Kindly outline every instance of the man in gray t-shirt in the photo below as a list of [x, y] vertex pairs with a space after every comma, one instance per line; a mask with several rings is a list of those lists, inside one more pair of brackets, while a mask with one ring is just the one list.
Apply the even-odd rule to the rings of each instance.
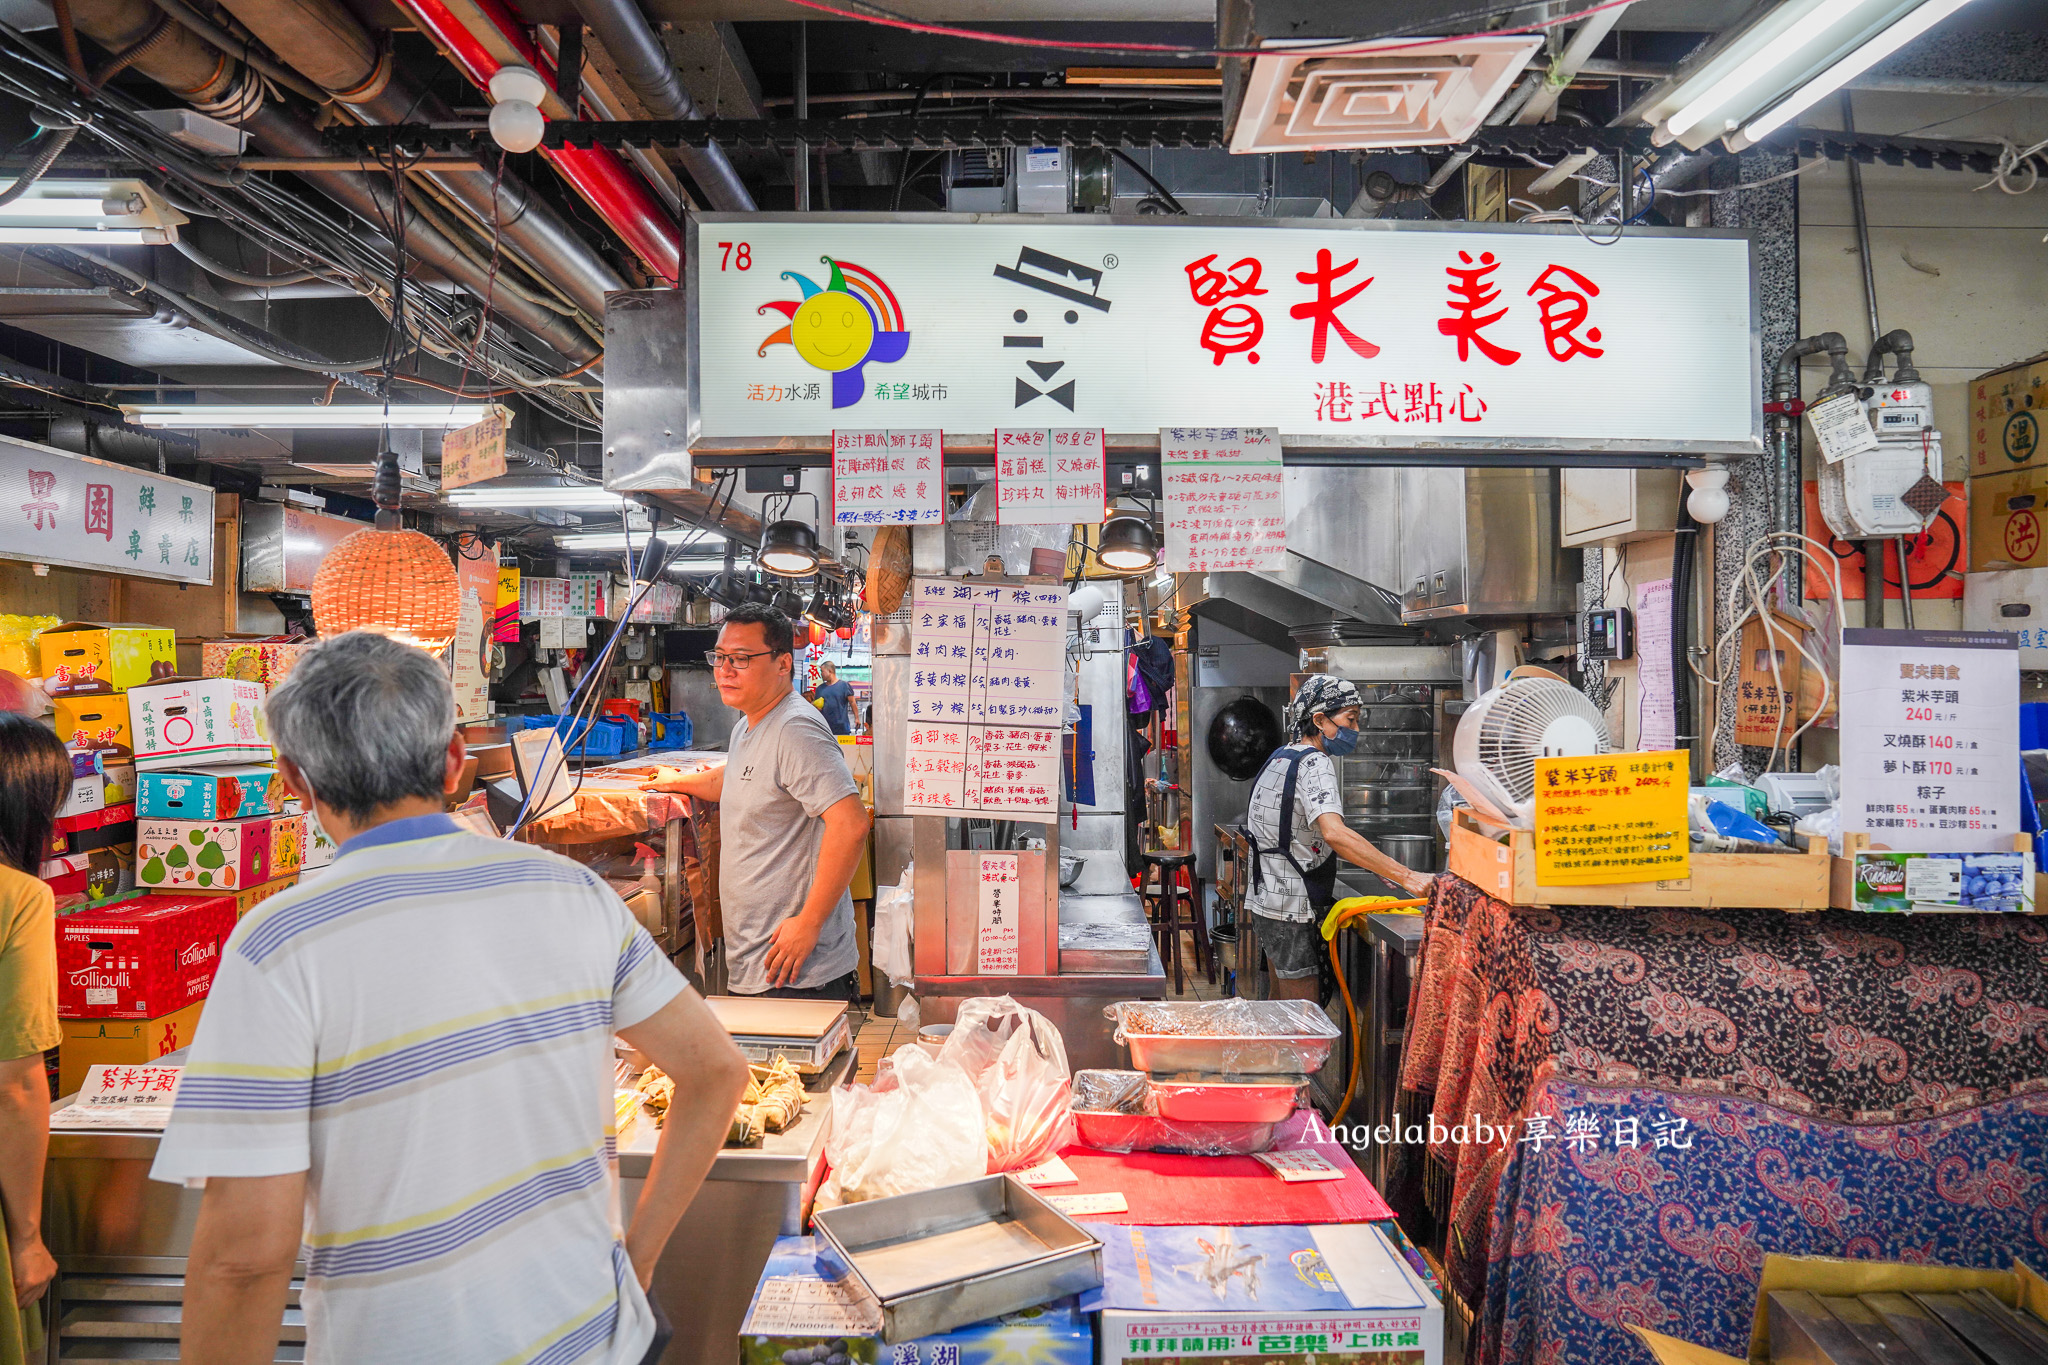
[[711, 659], [721, 700], [745, 714], [729, 736], [727, 762], [688, 773], [665, 770], [646, 787], [721, 802], [720, 901], [723, 913], [729, 990], [737, 994], [846, 1000], [857, 993], [854, 974], [858, 958], [849, 888], [871, 823], [839, 745], [818, 710], [793, 689], [793, 640], [790, 620], [772, 608], [746, 604], [727, 614]]

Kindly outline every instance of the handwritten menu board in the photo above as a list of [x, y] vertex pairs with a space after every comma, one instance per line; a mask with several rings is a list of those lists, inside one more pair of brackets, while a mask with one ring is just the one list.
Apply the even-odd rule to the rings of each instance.
[[1923, 852], [2004, 852], [2019, 829], [2019, 786], [2014, 773], [2019, 695], [2018, 647], [2010, 633], [1848, 629], [1843, 634], [1841, 710], [1841, 829], [1869, 833], [1874, 841], [1895, 850]]
[[1177, 572], [1265, 571], [1283, 568], [1285, 548], [1284, 470], [1277, 428], [1169, 428], [1160, 428], [1161, 472], [1166, 511], [1166, 567]]
[[977, 878], [978, 924], [977, 945], [977, 973], [981, 975], [1017, 975], [1020, 969], [1019, 929], [1020, 855], [1013, 853], [983, 853], [978, 857]]
[[945, 520], [945, 495], [941, 431], [935, 429], [833, 430], [833, 518], [836, 525], [939, 524]]
[[998, 523], [1012, 525], [1100, 524], [1105, 510], [1104, 432], [1099, 428], [1000, 428], [995, 434]]
[[1537, 759], [1534, 804], [1536, 881], [1539, 886], [1623, 884], [1685, 879], [1690, 876], [1687, 801], [1689, 793], [1689, 755], [1683, 751], [1654, 751]]
[[1060, 744], [1064, 720], [1065, 602], [1058, 586], [977, 584], [948, 579], [918, 579], [911, 595], [911, 674], [906, 731], [905, 811], [928, 813], [990, 815], [1046, 821], [1056, 818]]

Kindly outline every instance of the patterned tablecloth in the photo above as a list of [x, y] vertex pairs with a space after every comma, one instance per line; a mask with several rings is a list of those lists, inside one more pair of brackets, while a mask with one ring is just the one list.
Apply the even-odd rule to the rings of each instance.
[[1647, 1359], [1623, 1327], [1637, 1323], [1740, 1356], [1746, 1353], [1758, 1274], [1766, 1251], [2004, 1267], [2017, 1255], [2048, 1268], [2048, 920], [1994, 915], [1871, 916], [1862, 914], [1509, 907], [1459, 879], [1441, 876], [1426, 922], [1401, 1083], [1403, 1119], [1432, 1127], [1419, 1196], [1447, 1227], [1447, 1286], [1475, 1313], [1473, 1365], [1588, 1365]]

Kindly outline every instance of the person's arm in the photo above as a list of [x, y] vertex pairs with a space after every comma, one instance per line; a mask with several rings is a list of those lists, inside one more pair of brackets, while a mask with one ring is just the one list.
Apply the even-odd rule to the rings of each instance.
[[1319, 834], [1335, 853], [1346, 861], [1373, 873], [1390, 883], [1404, 889], [1412, 896], [1425, 896], [1433, 879], [1432, 875], [1407, 868], [1379, 850], [1370, 842], [1344, 824], [1341, 814], [1326, 812], [1318, 817], [1316, 824]]
[[858, 866], [872, 820], [857, 793], [843, 797], [822, 813], [824, 830], [819, 849], [814, 880], [801, 910], [776, 927], [764, 962], [772, 988], [794, 982], [814, 948], [832, 911], [848, 890]]
[[689, 773], [663, 766], [656, 777], [642, 784], [641, 790], [688, 795], [694, 798], [716, 802], [721, 800], [725, 763], [701, 765]]
[[669, 1076], [684, 1084], [672, 1102], [626, 1236], [626, 1247], [642, 1289], [650, 1285], [656, 1264], [678, 1222], [693, 1201], [727, 1135], [749, 1078], [747, 1061], [696, 991], [685, 989], [654, 1014], [618, 1033]]
[[0, 1063], [0, 1210], [4, 1215], [15, 1301], [23, 1307], [39, 1298], [56, 1274], [55, 1263], [40, 1238], [43, 1183], [49, 1124], [49, 1103], [43, 1055], [37, 1053]]
[[266, 1365], [275, 1358], [290, 1282], [303, 1231], [306, 1172], [254, 1177], [211, 1177], [207, 1182], [195, 1226], [186, 1273], [180, 1355], [181, 1365]]

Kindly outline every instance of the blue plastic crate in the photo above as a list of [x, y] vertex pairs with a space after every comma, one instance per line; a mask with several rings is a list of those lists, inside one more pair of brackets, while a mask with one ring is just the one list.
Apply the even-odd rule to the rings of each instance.
[[681, 711], [673, 713], [657, 713], [651, 716], [651, 733], [647, 747], [650, 751], [685, 750], [690, 748], [693, 740], [693, 725], [687, 713]]

